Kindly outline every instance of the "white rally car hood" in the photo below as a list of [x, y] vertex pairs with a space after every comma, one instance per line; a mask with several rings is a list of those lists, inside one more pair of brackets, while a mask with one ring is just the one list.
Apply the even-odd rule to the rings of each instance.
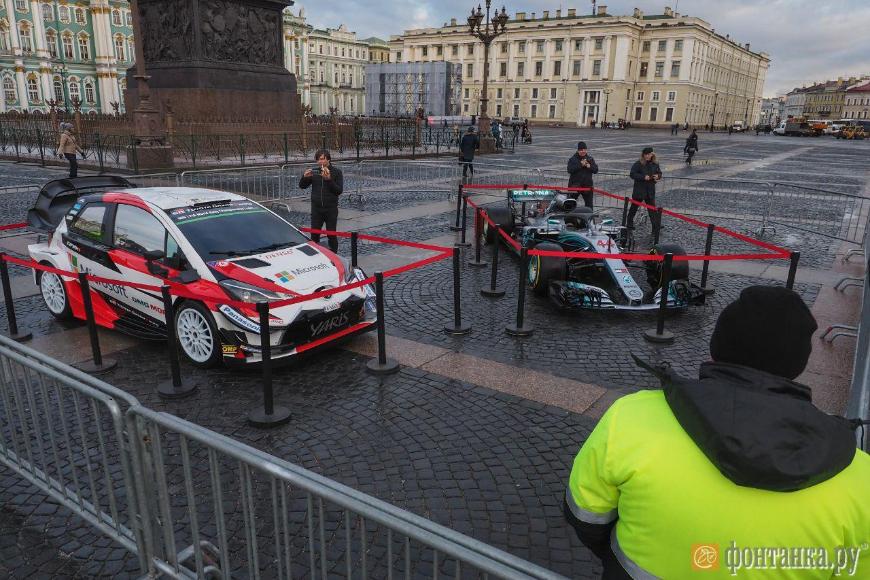
[[334, 288], [344, 284], [345, 266], [341, 259], [331, 252], [311, 243], [268, 252], [261, 254], [208, 263], [214, 270], [227, 277], [272, 291], [293, 294], [309, 294], [325, 288]]

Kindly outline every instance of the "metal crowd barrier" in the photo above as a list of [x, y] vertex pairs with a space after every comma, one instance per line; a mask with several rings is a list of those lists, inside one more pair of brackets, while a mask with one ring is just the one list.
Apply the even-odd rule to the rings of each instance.
[[764, 221], [765, 227], [769, 224], [778, 225], [850, 242], [860, 245], [870, 213], [870, 199], [857, 195], [839, 192], [835, 192], [793, 184], [776, 182], [772, 184], [770, 199]]
[[[870, 421], [870, 290], [868, 286], [870, 282], [870, 222], [865, 220], [865, 229], [863, 252], [865, 268], [861, 314], [858, 325], [858, 333], [855, 354], [855, 359], [851, 389], [846, 416], [850, 418], [858, 418], [864, 421]], [[859, 430], [858, 439], [858, 446], [865, 450], [870, 450], [870, 428]]]
[[142, 574], [149, 578], [224, 578], [239, 577], [312, 578], [339, 575], [379, 578], [405, 577], [508, 578], [561, 578], [554, 573], [416, 515], [175, 416], [146, 409], [131, 395], [0, 335], [0, 462], [137, 557]]

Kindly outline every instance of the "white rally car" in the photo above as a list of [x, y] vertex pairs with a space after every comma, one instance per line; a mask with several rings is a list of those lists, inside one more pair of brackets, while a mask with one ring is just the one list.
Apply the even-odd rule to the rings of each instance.
[[[88, 177], [50, 182], [43, 188], [34, 208], [27, 213], [29, 226], [48, 235], [44, 241], [27, 247], [32, 260], [65, 271], [83, 272], [103, 278], [159, 286], [169, 283], [181, 286], [192, 297], [174, 298], [174, 324], [181, 351], [191, 363], [205, 368], [219, 362], [245, 364], [261, 362], [259, 316], [253, 303], [280, 301], [365, 280], [363, 270], [350, 268], [343, 258], [314, 243], [291, 224], [258, 203], [238, 195], [214, 190], [178, 187], [131, 188], [125, 180], [115, 177]], [[372, 329], [375, 317], [371, 310], [373, 291], [367, 286], [270, 310], [271, 354], [276, 359], [311, 350], [332, 340]], [[166, 339], [166, 322], [161, 293], [112, 283], [92, 282], [92, 300], [96, 323], [147, 339]], [[35, 279], [49, 311], [58, 318], [86, 318], [78, 279], [36, 270]]]

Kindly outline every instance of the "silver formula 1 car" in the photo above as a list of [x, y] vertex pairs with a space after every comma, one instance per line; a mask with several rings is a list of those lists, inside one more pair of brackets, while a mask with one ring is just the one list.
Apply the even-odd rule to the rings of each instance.
[[[496, 224], [522, 247], [546, 251], [580, 252], [601, 254], [595, 258], [529, 256], [528, 283], [536, 294], [549, 297], [558, 306], [575, 309], [650, 310], [659, 308], [662, 295], [662, 261], [645, 261], [640, 265], [628, 263], [617, 257], [608, 256], [637, 251], [630, 231], [586, 207], [577, 207], [577, 200], [551, 190], [507, 190], [507, 204], [485, 207], [487, 213]], [[688, 262], [674, 260], [667, 295], [667, 308], [678, 309], [705, 303], [703, 290], [688, 281], [689, 272]], [[660, 243], [649, 249], [650, 254], [686, 255], [684, 249], [676, 244]], [[496, 243], [497, 232], [484, 220], [483, 231], [487, 243]], [[639, 284], [632, 270], [646, 278], [646, 286]]]

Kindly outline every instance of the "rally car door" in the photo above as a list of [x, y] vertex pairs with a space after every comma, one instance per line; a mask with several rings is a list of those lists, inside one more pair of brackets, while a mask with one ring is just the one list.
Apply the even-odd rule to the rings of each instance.
[[[178, 271], [168, 265], [176, 258], [179, 250], [175, 241], [160, 221], [145, 208], [118, 202], [114, 218], [110, 256], [113, 263], [126, 281], [157, 287], [166, 283], [166, 279], [177, 275]], [[124, 302], [128, 315], [123, 321], [131, 332], [146, 335], [152, 333], [159, 336], [164, 331], [165, 315], [162, 298], [159, 291], [129, 287]], [[153, 263], [153, 267], [161, 272], [150, 271], [145, 253], [154, 250], [162, 250], [167, 257]]]
[[[73, 271], [109, 279], [120, 279], [121, 275], [109, 256], [109, 232], [113, 207], [109, 204], [98, 202], [76, 203], [67, 216], [67, 232], [62, 235], [62, 243], [68, 254], [70, 266]], [[91, 289], [106, 299], [122, 299], [127, 295], [127, 289], [119, 285], [102, 282], [91, 282]], [[99, 304], [95, 304], [95, 313], [100, 323], [111, 324], [113, 316], [108, 312], [103, 311]], [[76, 302], [81, 297], [70, 297]], [[73, 305], [74, 311], [78, 305]]]

